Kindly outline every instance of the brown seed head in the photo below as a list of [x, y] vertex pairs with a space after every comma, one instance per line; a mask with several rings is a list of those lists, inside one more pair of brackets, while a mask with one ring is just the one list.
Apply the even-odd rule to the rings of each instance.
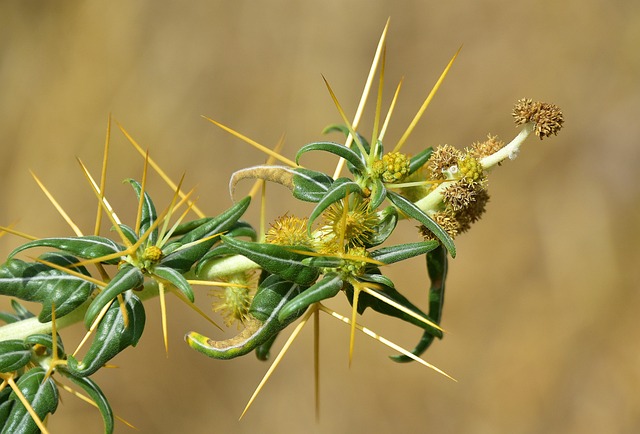
[[552, 134], [556, 135], [561, 128], [564, 121], [562, 112], [558, 106], [552, 104], [539, 102], [534, 102], [530, 99], [521, 99], [516, 104], [513, 111], [513, 114], [516, 125], [521, 125], [530, 122], [535, 123], [535, 134], [541, 139]]

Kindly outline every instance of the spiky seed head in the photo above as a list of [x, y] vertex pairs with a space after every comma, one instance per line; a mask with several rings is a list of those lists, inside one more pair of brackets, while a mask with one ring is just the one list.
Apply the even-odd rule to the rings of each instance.
[[282, 245], [303, 246], [311, 247], [311, 241], [307, 233], [307, 227], [308, 219], [294, 216], [285, 215], [276, 219], [271, 225], [265, 236], [267, 243]]
[[[455, 214], [451, 209], [445, 209], [445, 210], [436, 212], [432, 216], [433, 220], [443, 229], [448, 233], [451, 238], [455, 238], [460, 231], [460, 225], [456, 219]], [[425, 226], [421, 225], [418, 229], [425, 241], [433, 240], [437, 240], [437, 237]]]
[[479, 160], [483, 158], [493, 154], [499, 150], [504, 146], [504, 141], [499, 140], [497, 136], [488, 135], [486, 140], [482, 142], [474, 142], [469, 150], [467, 148], [467, 153], [475, 158]]
[[444, 189], [443, 194], [444, 204], [456, 212], [468, 207], [470, 203], [476, 200], [477, 190], [479, 190], [477, 183], [467, 181], [463, 179], [452, 184]]
[[409, 174], [410, 168], [410, 158], [405, 154], [398, 152], [391, 152], [384, 155], [381, 160], [378, 160], [373, 163], [373, 170], [375, 174], [382, 178], [383, 182], [390, 183], [399, 182]]
[[369, 204], [368, 200], [364, 200], [354, 195], [354, 200], [350, 202], [348, 207], [344, 207], [344, 200], [336, 202], [326, 209], [324, 215], [325, 225], [330, 228], [334, 240], [344, 239], [344, 245], [351, 246], [365, 246], [374, 234], [379, 221], [377, 214], [369, 209]]
[[469, 230], [472, 224], [479, 220], [486, 210], [486, 205], [488, 202], [490, 197], [488, 193], [485, 189], [481, 189], [476, 192], [474, 201], [470, 203], [467, 207], [455, 213], [455, 218], [459, 226], [459, 234]]
[[253, 274], [242, 272], [221, 278], [221, 280], [235, 286], [226, 286], [214, 289], [209, 293], [215, 299], [212, 304], [213, 311], [221, 314], [226, 325], [230, 327], [236, 322], [238, 329], [245, 323], [253, 297], [252, 290], [253, 284]]
[[459, 159], [463, 157], [462, 152], [450, 145], [446, 144], [444, 145], [439, 145], [434, 151], [429, 160], [428, 166], [434, 179], [445, 179], [444, 171], [455, 165]]
[[556, 135], [562, 127], [564, 121], [562, 112], [559, 107], [553, 104], [538, 102], [534, 102], [530, 99], [521, 99], [514, 105], [513, 115], [516, 125], [521, 125], [530, 122], [535, 123], [535, 134], [541, 139], [549, 136], [552, 134]]

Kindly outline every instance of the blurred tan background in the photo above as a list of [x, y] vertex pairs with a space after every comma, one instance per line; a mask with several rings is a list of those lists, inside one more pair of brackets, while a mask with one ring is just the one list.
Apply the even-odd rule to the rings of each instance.
[[[198, 186], [200, 207], [213, 215], [230, 205], [225, 183], [234, 170], [264, 161], [264, 156], [203, 120], [201, 114], [212, 117], [271, 147], [286, 133], [285, 155], [292, 156], [299, 145], [320, 139], [323, 126], [341, 121], [323, 85], [321, 73], [327, 77], [348, 113], [354, 113], [381, 30], [390, 15], [386, 105], [399, 78], [406, 77], [387, 140], [397, 141], [453, 53], [464, 43], [462, 53], [405, 149], [410, 152], [443, 142], [463, 147], [492, 133], [508, 141], [516, 133], [510, 114], [512, 104], [523, 96], [555, 103], [564, 109], [566, 124], [560, 135], [545, 141], [529, 140], [517, 161], [503, 165], [490, 179], [492, 198], [485, 218], [457, 241], [458, 257], [451, 262], [443, 324], [450, 333], [423, 356], [458, 379], [456, 384], [416, 364], [398, 365], [387, 358], [391, 350], [359, 334], [352, 368], [347, 367], [348, 328], [325, 316], [321, 317], [321, 421], [314, 418], [311, 328], [304, 331], [242, 422], [236, 420], [268, 366], [251, 356], [231, 362], [210, 360], [186, 348], [182, 334], [194, 329], [212, 336], [223, 336], [171, 297], [169, 301], [170, 353], [166, 358], [162, 344], [158, 302], [148, 303], [146, 332], [139, 346], [114, 360], [121, 368], [101, 371], [96, 377], [118, 414], [146, 433], [194, 432], [328, 433], [381, 432], [496, 433], [640, 433], [639, 263], [640, 61], [640, 2], [620, 0], [513, 2], [491, 1], [380, 1], [268, 2], [212, 1], [169, 2], [89, 1], [46, 2], [30, 0], [0, 2], [0, 222], [40, 237], [71, 233], [33, 181], [28, 171], [33, 169], [87, 234], [93, 227], [96, 203], [74, 160], [78, 155], [98, 177], [109, 112], [138, 140], [175, 180], [187, 171], [186, 186]], [[119, 180], [140, 176], [142, 161], [114, 125], [107, 195], [126, 220], [135, 213], [134, 196]], [[50, 424], [51, 432], [101, 432], [100, 415], [86, 404], [67, 394]], [[426, 274], [421, 259], [389, 271], [417, 304], [426, 305]], [[367, 312], [361, 322], [408, 348], [421, 335], [417, 329]], [[272, 187], [268, 211], [271, 217], [298, 208], [283, 190]], [[150, 187], [161, 209], [171, 192], [154, 176]], [[74, 348], [82, 333], [81, 326], [63, 332], [67, 348]], [[412, 225], [405, 225], [394, 240], [402, 243], [416, 238]], [[317, 157], [304, 163], [331, 171], [333, 159]], [[3, 256], [21, 241], [7, 235], [0, 240]], [[199, 301], [206, 310], [210, 300], [201, 289]], [[341, 299], [333, 305], [345, 314], [348, 305]], [[130, 430], [118, 422], [117, 432]]]

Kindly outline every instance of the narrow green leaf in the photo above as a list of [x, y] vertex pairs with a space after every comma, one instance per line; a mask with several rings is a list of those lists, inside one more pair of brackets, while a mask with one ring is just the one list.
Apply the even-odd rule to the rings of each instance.
[[335, 181], [326, 194], [318, 203], [309, 217], [308, 226], [308, 231], [310, 232], [311, 227], [316, 218], [320, 216], [324, 210], [334, 203], [343, 199], [351, 193], [356, 192], [362, 195], [362, 191], [360, 187], [357, 183], [352, 181], [347, 178], [340, 178]]
[[382, 204], [386, 197], [387, 192], [383, 182], [381, 179], [378, 178], [374, 180], [371, 190], [370, 203], [370, 209], [375, 210]]
[[[52, 334], [34, 334], [25, 338], [24, 342], [29, 345], [33, 346], [35, 345], [39, 345], [47, 349], [47, 354], [41, 357], [51, 357], [53, 354], [53, 339]], [[65, 357], [65, 353], [63, 344], [60, 334], [57, 337], [57, 355], [59, 359], [63, 359]]]
[[[440, 246], [426, 255], [428, 272], [431, 283], [429, 291], [429, 317], [437, 324], [441, 323], [444, 300], [445, 283], [448, 267], [447, 253], [445, 249]], [[434, 334], [429, 330], [425, 330], [420, 340], [416, 346], [412, 351], [413, 355], [419, 356], [425, 352], [432, 343], [435, 337], [442, 338], [442, 334]], [[410, 362], [414, 360], [404, 355], [395, 355], [390, 358], [397, 362]]]
[[135, 244], [138, 240], [138, 236], [133, 229], [125, 224], [119, 224], [118, 226], [131, 244]]
[[278, 319], [281, 323], [286, 320], [295, 313], [306, 310], [312, 304], [336, 296], [342, 288], [344, 283], [340, 275], [336, 273], [327, 273], [322, 279], [295, 297], [285, 305], [280, 311], [278, 315]]
[[[71, 254], [84, 259], [94, 259], [124, 251], [124, 248], [111, 240], [107, 238], [98, 236], [85, 236], [81, 237], [45, 238], [26, 243], [13, 250], [7, 258], [11, 259], [18, 253], [31, 248], [38, 247], [51, 247]], [[117, 264], [118, 258], [104, 262], [111, 264]]]
[[[190, 270], [193, 265], [202, 258], [213, 245], [219, 240], [219, 236], [211, 236], [225, 232], [233, 227], [246, 210], [250, 203], [251, 198], [247, 196], [219, 215], [203, 224], [195, 228], [187, 233], [177, 241], [162, 250], [167, 254], [160, 262], [162, 266], [174, 269], [182, 273]], [[184, 247], [186, 245], [203, 239], [213, 237], [205, 241]]]
[[16, 371], [25, 366], [31, 359], [31, 349], [30, 345], [26, 344], [21, 340], [15, 339], [0, 342], [0, 372], [6, 373]]
[[10, 401], [9, 398], [13, 390], [9, 387], [5, 387], [4, 389], [0, 390], [0, 432], [3, 432], [3, 429], [8, 419], [10, 413], [13, 406], [13, 401]]
[[[145, 190], [143, 199], [140, 226], [138, 233], [138, 237], [147, 232], [157, 219], [157, 215], [154, 203], [148, 193]], [[131, 179], [125, 179], [124, 183], [127, 182], [132, 186], [136, 193], [138, 200], [140, 200], [140, 196], [142, 192], [142, 186], [138, 181]], [[149, 243], [155, 245], [158, 238], [158, 228], [156, 227], [148, 237], [147, 239]]]
[[331, 177], [321, 172], [318, 172], [302, 168], [296, 168], [294, 171], [293, 181], [294, 187], [292, 192], [294, 197], [300, 200], [317, 203], [319, 201], [325, 196], [334, 181]]
[[413, 156], [410, 161], [409, 174], [413, 173], [424, 165], [430, 158], [433, 151], [433, 147], [430, 147]]
[[103, 308], [114, 300], [118, 295], [123, 293], [128, 290], [136, 289], [142, 286], [144, 282], [144, 274], [137, 268], [128, 264], [122, 267], [103, 290], [99, 293], [89, 306], [84, 317], [85, 326], [89, 329]]
[[338, 143], [325, 141], [320, 142], [314, 142], [302, 146], [296, 155], [296, 162], [297, 164], [301, 155], [307, 152], [315, 150], [319, 150], [328, 152], [343, 158], [350, 163], [359, 174], [364, 174], [366, 171], [366, 162], [362, 156], [350, 148]]
[[280, 275], [283, 279], [305, 286], [309, 285], [315, 281], [319, 274], [319, 269], [306, 265], [302, 262], [307, 256], [294, 250], [304, 250], [304, 247], [288, 246], [282, 246], [273, 244], [250, 242], [222, 236], [223, 242], [237, 253], [242, 255], [261, 266], [265, 270], [272, 274]]
[[[46, 322], [51, 320], [52, 305], [55, 305], [57, 318], [60, 318], [73, 310], [89, 298], [96, 285], [81, 278], [50, 267], [41, 263], [28, 263], [18, 259], [12, 259], [0, 266], [0, 294], [15, 297], [27, 301], [42, 303], [42, 309], [38, 317], [40, 322]], [[40, 256], [41, 259], [51, 262], [63, 267], [68, 267], [82, 274], [89, 275], [88, 271], [83, 267], [69, 267], [78, 262], [77, 258], [67, 255], [54, 252], [50, 252]]]
[[388, 199], [397, 207], [408, 216], [420, 222], [438, 238], [453, 257], [455, 257], [456, 251], [453, 241], [447, 232], [443, 229], [432, 219], [410, 201], [396, 193], [389, 191], [387, 195]]
[[121, 351], [130, 346], [136, 346], [143, 332], [146, 318], [143, 304], [138, 297], [130, 292], [123, 294], [127, 316], [125, 322], [119, 302], [112, 303], [96, 330], [95, 338], [81, 363], [73, 357], [69, 355], [67, 368], [70, 373], [76, 376], [85, 377], [93, 374]]
[[195, 297], [191, 286], [184, 277], [181, 273], [176, 270], [167, 267], [159, 266], [154, 266], [152, 273], [153, 274], [158, 277], [167, 281], [177, 288], [189, 301], [194, 302]]
[[186, 335], [185, 339], [189, 346], [199, 352], [213, 358], [220, 359], [230, 359], [247, 354], [262, 345], [267, 344], [261, 351], [263, 358], [268, 355], [269, 342], [274, 339], [279, 332], [305, 312], [299, 311], [284, 322], [278, 321], [278, 314], [284, 305], [300, 292], [300, 286], [272, 274], [261, 283], [250, 309], [250, 319], [241, 333], [233, 338], [222, 341], [213, 340], [196, 332], [191, 332]]
[[104, 434], [112, 434], [114, 429], [114, 415], [107, 399], [100, 388], [94, 381], [87, 377], [78, 377], [62, 369], [59, 371], [67, 378], [85, 391], [85, 392], [91, 399], [99, 410], [103, 420], [104, 426]]
[[421, 255], [433, 250], [439, 246], [439, 242], [434, 240], [428, 241], [402, 244], [393, 246], [385, 247], [379, 249], [371, 252], [371, 258], [386, 264], [390, 264]]
[[379, 223], [373, 236], [368, 240], [367, 247], [375, 247], [385, 242], [395, 229], [398, 219], [398, 214], [396, 208], [392, 206], [389, 206], [383, 210], [377, 212]]
[[[42, 422], [48, 414], [52, 414], [56, 411], [59, 399], [58, 390], [55, 384], [51, 378], [45, 379], [45, 370], [39, 366], [28, 371], [18, 378], [17, 382], [18, 387]], [[25, 407], [13, 391], [8, 399], [13, 402], [13, 404], [2, 431], [2, 434], [24, 434], [39, 433], [40, 431]]]

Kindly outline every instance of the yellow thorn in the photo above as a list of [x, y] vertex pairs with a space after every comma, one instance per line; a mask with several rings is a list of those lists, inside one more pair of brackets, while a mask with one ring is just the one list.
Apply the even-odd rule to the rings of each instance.
[[42, 421], [37, 414], [21, 391], [20, 389], [14, 381], [10, 376], [7, 380], [11, 388], [30, 415], [32, 419], [41, 431], [43, 434], [47, 434], [49, 433]]
[[304, 315], [276, 357], [249, 400], [244, 410], [239, 418], [240, 420], [244, 416], [265, 384], [284, 356], [292, 343], [298, 335], [306, 323], [310, 316], [316, 309], [312, 306]]
[[407, 314], [432, 327], [444, 332], [447, 332], [437, 324], [427, 318], [416, 313], [408, 309], [400, 304], [380, 293], [372, 290], [369, 288], [363, 285], [362, 290], [368, 294]]
[[146, 184], [149, 154], [147, 149], [145, 156], [145, 159], [143, 167], [143, 172], [141, 182], [141, 191], [139, 196], [139, 200], [134, 229], [135, 233], [139, 233], [141, 223], [143, 206], [144, 204], [144, 195], [146, 187]]
[[89, 329], [85, 334], [85, 335], [74, 351], [72, 355], [74, 357], [76, 357], [78, 352], [84, 345], [88, 339], [95, 330], [107, 312], [111, 305], [111, 303], [107, 303], [102, 309], [99, 314], [91, 325]]
[[71, 228], [77, 236], [82, 236], [82, 233], [78, 226], [75, 224], [69, 216], [51, 194], [40, 180], [33, 171], [29, 171], [38, 185], [56, 209], [58, 212]]
[[109, 114], [108, 118], [106, 134], [104, 151], [103, 156], [103, 161], [101, 174], [100, 191], [101, 197], [98, 204], [94, 234], [99, 235], [102, 218], [102, 208], [100, 203], [104, 197], [104, 193], [106, 185], [106, 180], [108, 161], [110, 139], [111, 123], [111, 114]]
[[[189, 307], [197, 313], [207, 321], [222, 331], [225, 330], [220, 326], [203, 311], [196, 305], [189, 300], [180, 292], [176, 290], [170, 291]], [[191, 284], [192, 281], [187, 281]], [[216, 286], [221, 286], [220, 284]]]
[[0, 226], [0, 231], [1, 231], [15, 235], [29, 240], [37, 240], [41, 238], [37, 237], [15, 230], [10, 227]]
[[[58, 381], [54, 380], [57, 385], [69, 393], [81, 400], [89, 404], [95, 408], [98, 408], [97, 404], [93, 400], [87, 396], [62, 383]], [[134, 425], [122, 418], [116, 415], [114, 415], [116, 419], [120, 420], [122, 422], [131, 428], [138, 429]]]
[[165, 297], [164, 284], [158, 280], [159, 295], [161, 311], [162, 327], [163, 337], [166, 354], [168, 358], [168, 344], [167, 323], [166, 310]]
[[[390, 18], [388, 18], [379, 40], [365, 85], [352, 124], [354, 130], [358, 128], [366, 103], [375, 76], [375, 72], [378, 67], [383, 49], [386, 44], [386, 37], [390, 22]], [[336, 179], [339, 175], [345, 163], [344, 159], [340, 159], [334, 172], [333, 178]], [[345, 142], [345, 146], [350, 147], [354, 137], [351, 133]]]
[[320, 415], [320, 382], [319, 378], [320, 374], [319, 368], [320, 362], [319, 358], [320, 344], [319, 339], [320, 335], [319, 324], [319, 312], [316, 306], [313, 313], [314, 317], [314, 369], [315, 411], [316, 421], [319, 421]]
[[[173, 191], [177, 191], [177, 186], [170, 178], [160, 167], [153, 159], [149, 158], [149, 164], [158, 174]], [[140, 154], [140, 155], [144, 157], [146, 153], [143, 149], [119, 123], [118, 126], [119, 128], [128, 140]], [[205, 215], [198, 207], [194, 205], [192, 209], [200, 218], [205, 217]], [[181, 198], [186, 197], [184, 193], [180, 191], [179, 194]]]
[[[386, 59], [386, 46], [382, 54], [382, 59], [380, 67], [379, 85], [378, 89], [376, 105], [375, 112], [373, 129], [371, 137], [371, 147], [374, 151], [378, 147], [377, 142], [378, 141], [379, 125], [381, 113], [382, 98], [383, 92], [385, 71]], [[375, 154], [376, 153], [372, 151], [370, 156], [372, 159]]]
[[117, 215], [115, 213], [106, 199], [102, 194], [99, 189], [97, 185], [84, 164], [78, 157], [77, 160], [80, 165], [83, 172], [85, 176], [89, 182], [95, 194], [99, 200], [107, 214], [113, 225], [116, 231], [120, 237], [122, 241], [127, 247], [131, 247], [131, 243], [128, 239], [124, 234], [119, 226], [121, 222]]
[[[34, 258], [30, 257], [31, 260], [41, 263], [50, 267], [66, 273], [73, 276], [78, 277], [86, 281], [94, 284], [100, 287], [105, 287], [107, 284], [104, 282], [71, 269], [39, 258]], [[72, 264], [69, 266], [76, 266], [76, 264]]]
[[462, 48], [462, 45], [452, 58], [440, 76], [436, 83], [418, 111], [414, 118], [407, 129], [394, 148], [393, 152], [399, 151], [406, 141], [419, 121], [423, 114], [445, 78], [459, 53]]
[[[323, 75], [322, 77], [333, 101], [343, 121], [347, 127], [350, 133], [347, 141], [350, 145], [350, 142], [349, 138], [353, 137], [353, 139], [358, 147], [362, 155], [368, 155], [365, 150], [364, 147], [358, 138], [355, 132], [355, 128], [348, 119], [343, 109], [331, 87], [326, 78]], [[338, 165], [334, 174], [334, 180], [340, 174], [338, 169], [342, 167], [342, 159], [340, 159]]]
[[360, 290], [359, 285], [353, 285], [353, 294], [352, 309], [351, 328], [350, 332], [349, 355], [349, 368], [351, 367], [353, 355], [355, 340], [355, 335], [357, 312], [357, 307], [359, 298]]
[[[457, 380], [438, 368], [432, 365], [405, 349], [392, 342], [369, 329], [362, 326], [356, 323], [355, 327], [370, 337], [399, 352], [406, 356], [452, 380], [457, 382]], [[347, 324], [351, 324], [349, 319], [330, 309], [319, 303], [319, 309], [333, 317]]]
[[203, 118], [236, 137], [252, 146], [268, 155], [273, 157], [278, 160], [292, 167], [301, 167], [293, 161], [264, 146], [236, 131], [208, 117], [203, 116]]
[[386, 133], [390, 119], [396, 104], [403, 81], [403, 77], [399, 83], [396, 89], [395, 93], [384, 121], [383, 126], [380, 132], [379, 138], [378, 140], [382, 142]]

